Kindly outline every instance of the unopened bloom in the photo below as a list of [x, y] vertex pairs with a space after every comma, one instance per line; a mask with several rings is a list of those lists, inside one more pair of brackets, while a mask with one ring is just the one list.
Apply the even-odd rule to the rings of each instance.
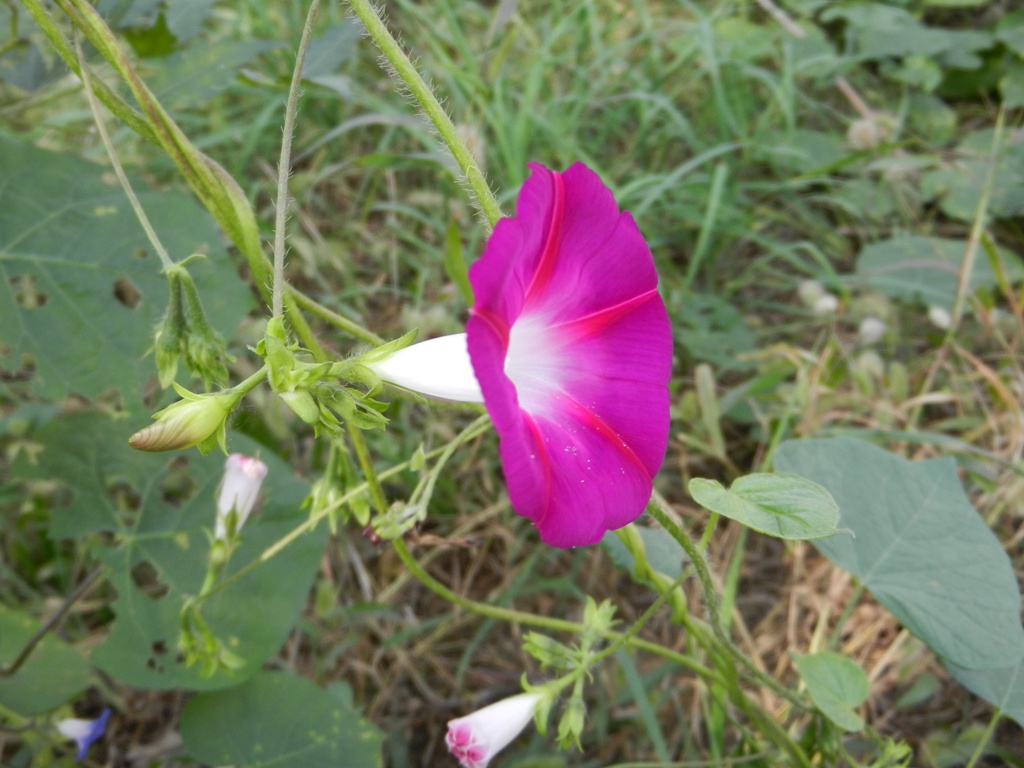
[[75, 741], [78, 747], [76, 760], [83, 760], [90, 745], [102, 737], [111, 713], [111, 709], [104, 709], [100, 716], [94, 720], [73, 718], [63, 719], [56, 724], [57, 730], [64, 736]]
[[937, 305], [933, 305], [928, 308], [927, 316], [930, 322], [937, 328], [941, 330], [948, 330], [952, 324], [952, 318], [950, 312], [946, 309]]
[[529, 723], [533, 718], [536, 707], [542, 696], [535, 693], [523, 693], [497, 702], [461, 718], [449, 721], [446, 743], [450, 751], [464, 768], [485, 768], [493, 757], [513, 740]]
[[561, 174], [536, 163], [519, 196], [516, 216], [499, 220], [483, 254], [468, 273], [476, 297], [466, 333], [414, 345], [371, 367], [384, 379], [424, 393], [449, 399], [484, 402], [499, 435], [502, 462], [513, 508], [533, 521], [546, 544], [565, 547], [597, 543], [605, 533], [634, 521], [644, 510], [667, 446], [672, 342], [669, 317], [657, 290], [657, 276], [650, 250], [629, 213], [619, 211], [612, 194], [595, 173], [579, 162]]
[[268, 470], [267, 466], [259, 460], [235, 453], [227, 457], [225, 471], [218, 494], [215, 537], [220, 540], [226, 540], [230, 528], [232, 534], [239, 531], [254, 508], [260, 488]]
[[183, 399], [154, 414], [155, 423], [133, 434], [129, 439], [129, 444], [134, 448], [147, 451], [167, 451], [197, 446], [201, 452], [207, 453], [216, 445], [225, 446], [225, 423], [228, 416], [241, 399], [242, 393], [229, 390], [215, 394], [195, 394], [174, 383], [174, 388]]

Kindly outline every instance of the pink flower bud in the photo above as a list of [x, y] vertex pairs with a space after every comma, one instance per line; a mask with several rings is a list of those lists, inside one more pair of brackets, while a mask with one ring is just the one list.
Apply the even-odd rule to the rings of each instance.
[[[268, 470], [266, 465], [257, 459], [238, 454], [231, 454], [226, 461], [224, 477], [221, 483], [217, 500], [216, 539], [226, 540], [229, 528], [234, 532], [240, 530], [254, 507], [260, 488]], [[235, 522], [229, 527], [228, 522], [233, 513]]]
[[464, 768], [485, 768], [493, 757], [513, 740], [529, 723], [533, 718], [536, 707], [542, 696], [536, 693], [523, 693], [494, 703], [464, 717], [449, 721], [446, 743], [450, 751]]

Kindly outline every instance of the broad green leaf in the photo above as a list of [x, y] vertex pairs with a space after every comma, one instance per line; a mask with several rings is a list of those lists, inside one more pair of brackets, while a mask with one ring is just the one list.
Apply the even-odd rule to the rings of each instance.
[[996, 25], [996, 38], [1019, 57], [1024, 58], [1024, 9], [1005, 14]]
[[342, 65], [355, 55], [361, 35], [361, 27], [349, 18], [339, 23], [332, 25], [325, 29], [321, 35], [311, 40], [303, 66], [303, 78], [315, 81], [334, 76]]
[[309, 768], [313, 766], [343, 766], [347, 768], [377, 768], [382, 765], [382, 735], [376, 727], [362, 718], [338, 697], [306, 680], [283, 673], [264, 672], [239, 685], [226, 690], [201, 694], [189, 701], [182, 713], [180, 723], [181, 735], [190, 757], [208, 765], [235, 765], [247, 768]]
[[[72, 393], [92, 399], [106, 390], [119, 389], [129, 405], [140, 400], [143, 385], [156, 371], [152, 359], [143, 357], [152, 344], [152, 329], [167, 307], [167, 286], [158, 261], [120, 188], [104, 168], [74, 157], [48, 152], [0, 136], [0, 312], [0, 368], [13, 371], [24, 365], [26, 355], [34, 361], [33, 393], [42, 398], [61, 399]], [[185, 194], [173, 191], [150, 191], [136, 178], [132, 185], [165, 246], [175, 260], [199, 251], [208, 256], [188, 263], [212, 325], [229, 338], [252, 304], [249, 292], [239, 280], [222, 244], [222, 236], [207, 213]]]
[[944, 458], [912, 462], [855, 438], [788, 440], [775, 453], [775, 468], [796, 473], [825, 486], [843, 510], [843, 522], [856, 536], [836, 536], [814, 542], [816, 547], [837, 565], [852, 573], [910, 630], [939, 655], [970, 669], [992, 669], [1016, 665], [1024, 652], [1024, 635], [1020, 623], [1021, 599], [1013, 569], [1003, 548], [967, 499], [957, 477], [954, 459]]
[[148, 27], [155, 24], [163, 6], [162, 0], [98, 0], [95, 4], [98, 12], [103, 16], [110, 25], [118, 28], [131, 27]]
[[869, 681], [862, 668], [853, 660], [833, 652], [819, 652], [806, 655], [790, 654], [813, 702], [826, 717], [846, 731], [860, 731], [864, 726], [864, 721], [854, 710], [865, 701], [869, 692]]
[[[952, 309], [956, 293], [959, 273], [968, 245], [967, 241], [917, 235], [903, 235], [863, 247], [857, 258], [856, 270], [859, 279], [871, 289], [890, 296], [908, 301], [920, 301], [927, 305]], [[996, 285], [996, 278], [988, 259], [979, 250], [970, 278], [970, 290]], [[1011, 282], [1024, 275], [1019, 257], [1005, 249], [999, 248], [998, 255]]]
[[278, 46], [270, 41], [240, 41], [224, 40], [216, 43], [190, 47], [169, 56], [154, 64], [157, 68], [156, 74], [148, 79], [148, 83], [156, 98], [167, 107], [179, 109], [203, 104], [235, 83], [239, 70], [257, 55]]
[[[44, 637], [14, 676], [0, 678], [0, 708], [6, 708], [27, 716], [44, 713], [68, 702], [82, 692], [93, 682], [90, 668], [76, 649], [50, 634]], [[40, 623], [33, 618], [0, 605], [0, 665], [7, 665], [14, 661], [28, 641], [39, 628]]]
[[[922, 196], [927, 200], [937, 200], [942, 212], [952, 218], [967, 222], [974, 221], [979, 200], [987, 190], [989, 196], [986, 214], [991, 217], [1002, 218], [1024, 215], [1024, 142], [1013, 139], [1013, 131], [1005, 131], [998, 143], [993, 129], [981, 129], [970, 134], [960, 142], [952, 159], [942, 166], [923, 175], [921, 181]], [[995, 166], [990, 188], [986, 190], [993, 161]]]
[[1008, 108], [1018, 108], [1024, 106], [1024, 62], [1013, 62], [1006, 67], [1006, 72], [999, 82], [999, 89], [1004, 106]]
[[[60, 58], [49, 54], [47, 46], [42, 43], [40, 32], [27, 12], [12, 3], [0, 3], [0, 28], [6, 33], [0, 40], [13, 43], [15, 36], [20, 43], [4, 50], [0, 55], [0, 81], [8, 83], [26, 92], [32, 92], [57, 78], [66, 74], [67, 70]], [[7, 48], [0, 42], [0, 49]]]
[[1013, 666], [1000, 669], [972, 670], [961, 667], [944, 658], [943, 663], [955, 679], [969, 690], [985, 700], [1024, 727], [1024, 660]]
[[[94, 663], [119, 680], [138, 687], [210, 689], [234, 684], [253, 672], [280, 647], [303, 605], [323, 550], [327, 528], [301, 536], [280, 553], [203, 603], [203, 616], [215, 634], [247, 663], [233, 678], [220, 673], [204, 679], [198, 667], [187, 668], [177, 656], [178, 616], [185, 597], [197, 594], [204, 578], [215, 513], [215, 496], [225, 462], [218, 452], [204, 457], [193, 451], [175, 454], [149, 454], [135, 451], [127, 445], [127, 437], [138, 424], [93, 413], [79, 413], [50, 422], [33, 436], [42, 448], [34, 464], [21, 456], [12, 468], [12, 479], [60, 479], [72, 497], [69, 505], [53, 510], [50, 531], [53, 538], [82, 537], [102, 532], [113, 535], [112, 546], [98, 549], [95, 554], [109, 567], [109, 577], [119, 594], [112, 608], [117, 617], [107, 640], [91, 655]], [[244, 526], [241, 544], [230, 559], [229, 573], [239, 570], [308, 517], [300, 507], [308, 489], [295, 478], [289, 466], [242, 435], [229, 436], [230, 449], [259, 457], [269, 466], [260, 509]]]
[[[167, 26], [180, 44], [191, 39], [201, 32], [205, 21], [211, 12], [216, 0], [176, 0], [166, 3], [164, 12], [166, 17]], [[201, 48], [201, 45], [194, 45], [191, 49]]]
[[798, 475], [782, 473], [757, 473], [738, 478], [728, 490], [715, 480], [695, 478], [688, 483], [688, 490], [695, 501], [709, 510], [739, 522], [764, 534], [792, 540], [816, 539], [836, 534], [839, 517], [839, 507], [825, 488]]
[[864, 4], [829, 8], [820, 15], [823, 21], [843, 19], [848, 23], [850, 36], [855, 40], [858, 54], [865, 59], [901, 58], [910, 56], [927, 57], [940, 57], [948, 67], [963, 66], [963, 57], [988, 48], [992, 43], [992, 35], [981, 31], [947, 29], [927, 26], [904, 9], [878, 3]]
[[833, 165], [842, 160], [849, 152], [842, 139], [838, 134], [804, 129], [796, 129], [786, 132], [781, 131], [767, 133], [754, 149], [781, 175], [796, 174], [810, 174]]

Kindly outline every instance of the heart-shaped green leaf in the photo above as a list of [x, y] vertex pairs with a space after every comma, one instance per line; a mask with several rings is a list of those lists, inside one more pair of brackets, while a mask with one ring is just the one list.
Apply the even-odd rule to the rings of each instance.
[[707, 509], [739, 522], [767, 535], [796, 540], [823, 538], [836, 533], [840, 509], [825, 488], [798, 475], [782, 473], [757, 473], [738, 478], [728, 490], [716, 481], [699, 478], [692, 479], [688, 485], [688, 490], [695, 501]]
[[954, 459], [944, 458], [912, 462], [855, 438], [793, 440], [782, 444], [775, 454], [775, 467], [809, 478], [827, 488], [843, 510], [843, 522], [856, 536], [836, 536], [814, 542], [816, 547], [836, 564], [854, 574], [888, 610], [939, 655], [969, 669], [989, 669], [1016, 666], [1024, 652], [1024, 634], [1020, 622], [1021, 599], [1013, 569], [1002, 546], [967, 499], [957, 477]]
[[854, 710], [864, 702], [869, 692], [869, 682], [862, 668], [852, 659], [830, 652], [820, 652], [806, 655], [790, 654], [813, 702], [824, 715], [837, 725], [847, 731], [860, 731], [864, 726], [864, 721]]

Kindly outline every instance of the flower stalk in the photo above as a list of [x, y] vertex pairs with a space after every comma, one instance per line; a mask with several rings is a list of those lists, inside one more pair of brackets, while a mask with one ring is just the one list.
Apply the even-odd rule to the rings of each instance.
[[480, 210], [493, 228], [503, 214], [472, 153], [451, 119], [409, 58], [382, 20], [378, 12], [369, 0], [349, 0], [349, 4], [366, 29], [368, 34], [391, 65], [393, 76], [404, 84], [430, 120], [460, 168]]

